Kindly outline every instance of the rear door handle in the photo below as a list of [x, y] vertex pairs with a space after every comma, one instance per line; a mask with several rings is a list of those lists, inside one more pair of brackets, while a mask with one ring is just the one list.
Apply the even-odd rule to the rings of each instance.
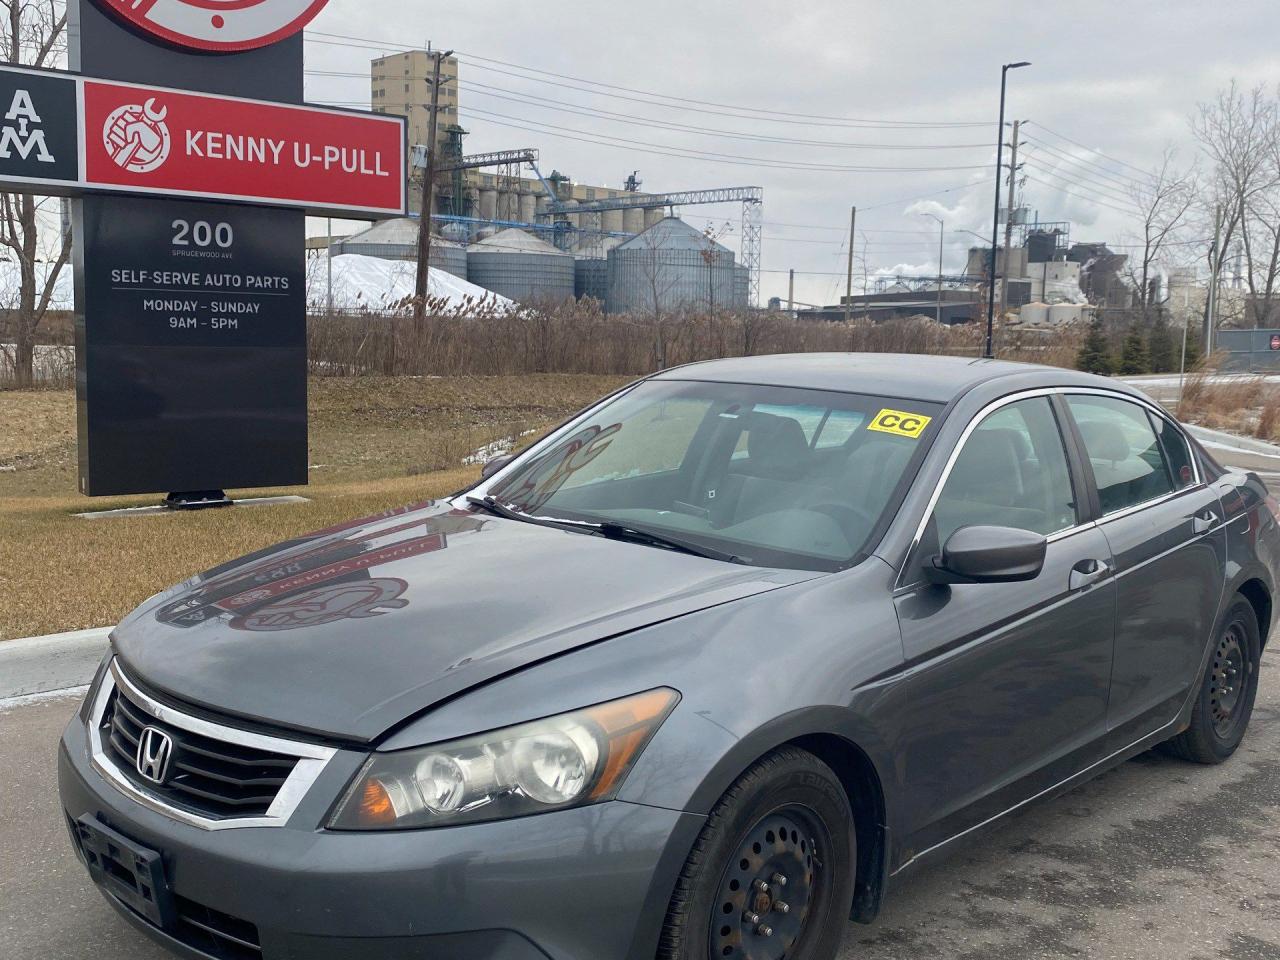
[[1207, 509], [1200, 514], [1195, 515], [1191, 518], [1193, 522], [1193, 533], [1199, 535], [1207, 532], [1218, 522], [1218, 517], [1211, 509]]
[[1071, 591], [1080, 590], [1101, 580], [1110, 572], [1110, 566], [1104, 561], [1092, 558], [1078, 561], [1071, 570], [1069, 580], [1069, 587]]

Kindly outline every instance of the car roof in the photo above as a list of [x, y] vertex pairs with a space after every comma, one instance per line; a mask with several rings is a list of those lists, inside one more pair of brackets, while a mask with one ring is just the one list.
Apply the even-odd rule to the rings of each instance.
[[1016, 377], [1016, 389], [1044, 386], [1077, 386], [1100, 387], [1130, 394], [1136, 393], [1129, 386], [1110, 379], [1057, 367], [1000, 360], [932, 355], [868, 353], [807, 353], [740, 357], [692, 363], [654, 374], [653, 380], [693, 380], [815, 389], [914, 399], [946, 403], [984, 382]]

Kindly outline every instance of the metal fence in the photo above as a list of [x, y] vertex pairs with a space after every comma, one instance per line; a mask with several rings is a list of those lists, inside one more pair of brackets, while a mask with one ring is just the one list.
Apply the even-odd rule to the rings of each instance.
[[1246, 330], [1219, 330], [1216, 335], [1215, 347], [1226, 354], [1220, 369], [1253, 372], [1280, 372], [1280, 329], [1250, 329]]

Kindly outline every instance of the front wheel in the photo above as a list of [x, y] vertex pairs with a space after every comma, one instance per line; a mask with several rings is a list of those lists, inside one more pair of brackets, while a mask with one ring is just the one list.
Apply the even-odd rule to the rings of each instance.
[[1225, 761], [1236, 751], [1246, 732], [1256, 696], [1261, 643], [1258, 622], [1252, 606], [1243, 598], [1237, 597], [1220, 628], [1187, 729], [1167, 743], [1171, 753], [1183, 759], [1204, 764], [1216, 764]]
[[856, 860], [856, 839], [849, 801], [835, 773], [813, 755], [796, 748], [783, 748], [761, 759], [730, 788], [713, 809], [681, 873], [668, 910], [657, 956], [662, 960], [827, 960], [835, 956], [848, 918]]

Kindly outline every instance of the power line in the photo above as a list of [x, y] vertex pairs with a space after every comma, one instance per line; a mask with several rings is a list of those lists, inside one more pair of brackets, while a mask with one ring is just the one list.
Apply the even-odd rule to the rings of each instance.
[[[473, 81], [458, 81], [457, 86], [476, 95], [588, 117], [703, 136], [790, 145], [890, 151], [988, 149], [990, 145], [986, 143], [926, 143], [922, 144], [853, 142], [843, 141], [802, 139], [699, 126], [589, 107], [585, 104], [569, 103], [520, 91], [515, 91]], [[346, 77], [368, 79], [368, 74], [344, 71], [307, 70], [307, 75], [325, 77]]]
[[[927, 249], [932, 250], [936, 248], [936, 241], [921, 241], [913, 242], [908, 241], [900, 242], [877, 242], [869, 245], [869, 249]], [[810, 238], [782, 237], [769, 235], [764, 238], [764, 242], [800, 243], [841, 247], [845, 245], [843, 241], [814, 239]]]
[[1131, 169], [1146, 176], [1149, 172], [1132, 164], [1111, 156], [1055, 131], [1041, 123], [1037, 121], [1028, 121], [1028, 124], [1033, 124], [1051, 135], [1120, 165]]
[[[721, 103], [672, 95], [557, 73], [457, 50], [457, 55], [474, 68], [516, 77], [527, 81], [574, 89], [587, 93], [661, 106], [682, 104], [692, 111], [715, 114], [729, 110], [740, 119], [761, 119], [757, 115], [775, 122], [796, 122], [825, 126], [840, 125], [871, 129], [949, 129], [983, 127], [986, 121], [926, 121], [870, 119], [799, 113]], [[410, 51], [418, 49], [412, 45], [310, 30], [306, 32], [306, 38], [315, 43], [383, 51]], [[496, 64], [539, 76], [529, 76], [503, 70], [490, 64]], [[566, 84], [564, 79], [602, 89], [594, 90]], [[635, 94], [649, 99], [639, 99], [629, 94]], [[605, 89], [622, 93], [604, 93]], [[543, 77], [558, 78], [549, 81]]]
[[1095, 197], [1090, 197], [1075, 193], [1059, 185], [1027, 175], [1027, 179], [1069, 196], [1133, 217], [1134, 211], [1120, 208], [1107, 203]]
[[1104, 179], [1116, 186], [1128, 189], [1144, 186], [1144, 182], [1110, 170], [1086, 159], [1075, 156], [1031, 135], [1026, 135], [1024, 139], [1033, 145], [1034, 149], [1047, 151], [1056, 161], [1080, 168], [1081, 174]]
[[[802, 229], [839, 231], [847, 235], [847, 227], [835, 227], [828, 225], [798, 224], [764, 221], [765, 226]], [[865, 229], [860, 227], [858, 233], [879, 234], [885, 233], [892, 234], [906, 234], [933, 237], [935, 232], [930, 231], [878, 228]]]
[[[986, 165], [950, 165], [919, 167], [822, 164], [781, 161], [768, 158], [718, 153], [668, 144], [658, 144], [568, 127], [469, 107], [468, 112], [480, 115], [499, 125], [512, 127], [530, 132], [540, 132], [607, 146], [625, 145], [645, 152], [691, 159], [700, 159], [778, 169], [823, 172], [891, 173], [927, 173], [986, 169]], [[521, 120], [545, 129], [536, 129], [516, 123]]]
[[496, 92], [505, 89], [466, 81], [458, 85], [479, 96], [499, 99], [592, 118], [601, 118], [628, 124], [665, 129], [705, 136], [802, 146], [828, 147], [842, 149], [881, 150], [891, 151], [989, 149], [989, 143], [940, 144], [858, 143], [843, 141], [801, 139], [702, 127], [670, 121], [664, 121], [616, 112], [589, 108], [579, 104], [559, 105], [552, 99], [512, 91]]
[[1036, 167], [1043, 175], [1055, 178], [1070, 186], [1074, 186], [1091, 192], [1101, 198], [1123, 204], [1129, 207], [1134, 212], [1138, 211], [1131, 198], [1095, 182], [1075, 179], [1068, 175], [1071, 171], [1062, 174], [1057, 168], [1043, 167]]

